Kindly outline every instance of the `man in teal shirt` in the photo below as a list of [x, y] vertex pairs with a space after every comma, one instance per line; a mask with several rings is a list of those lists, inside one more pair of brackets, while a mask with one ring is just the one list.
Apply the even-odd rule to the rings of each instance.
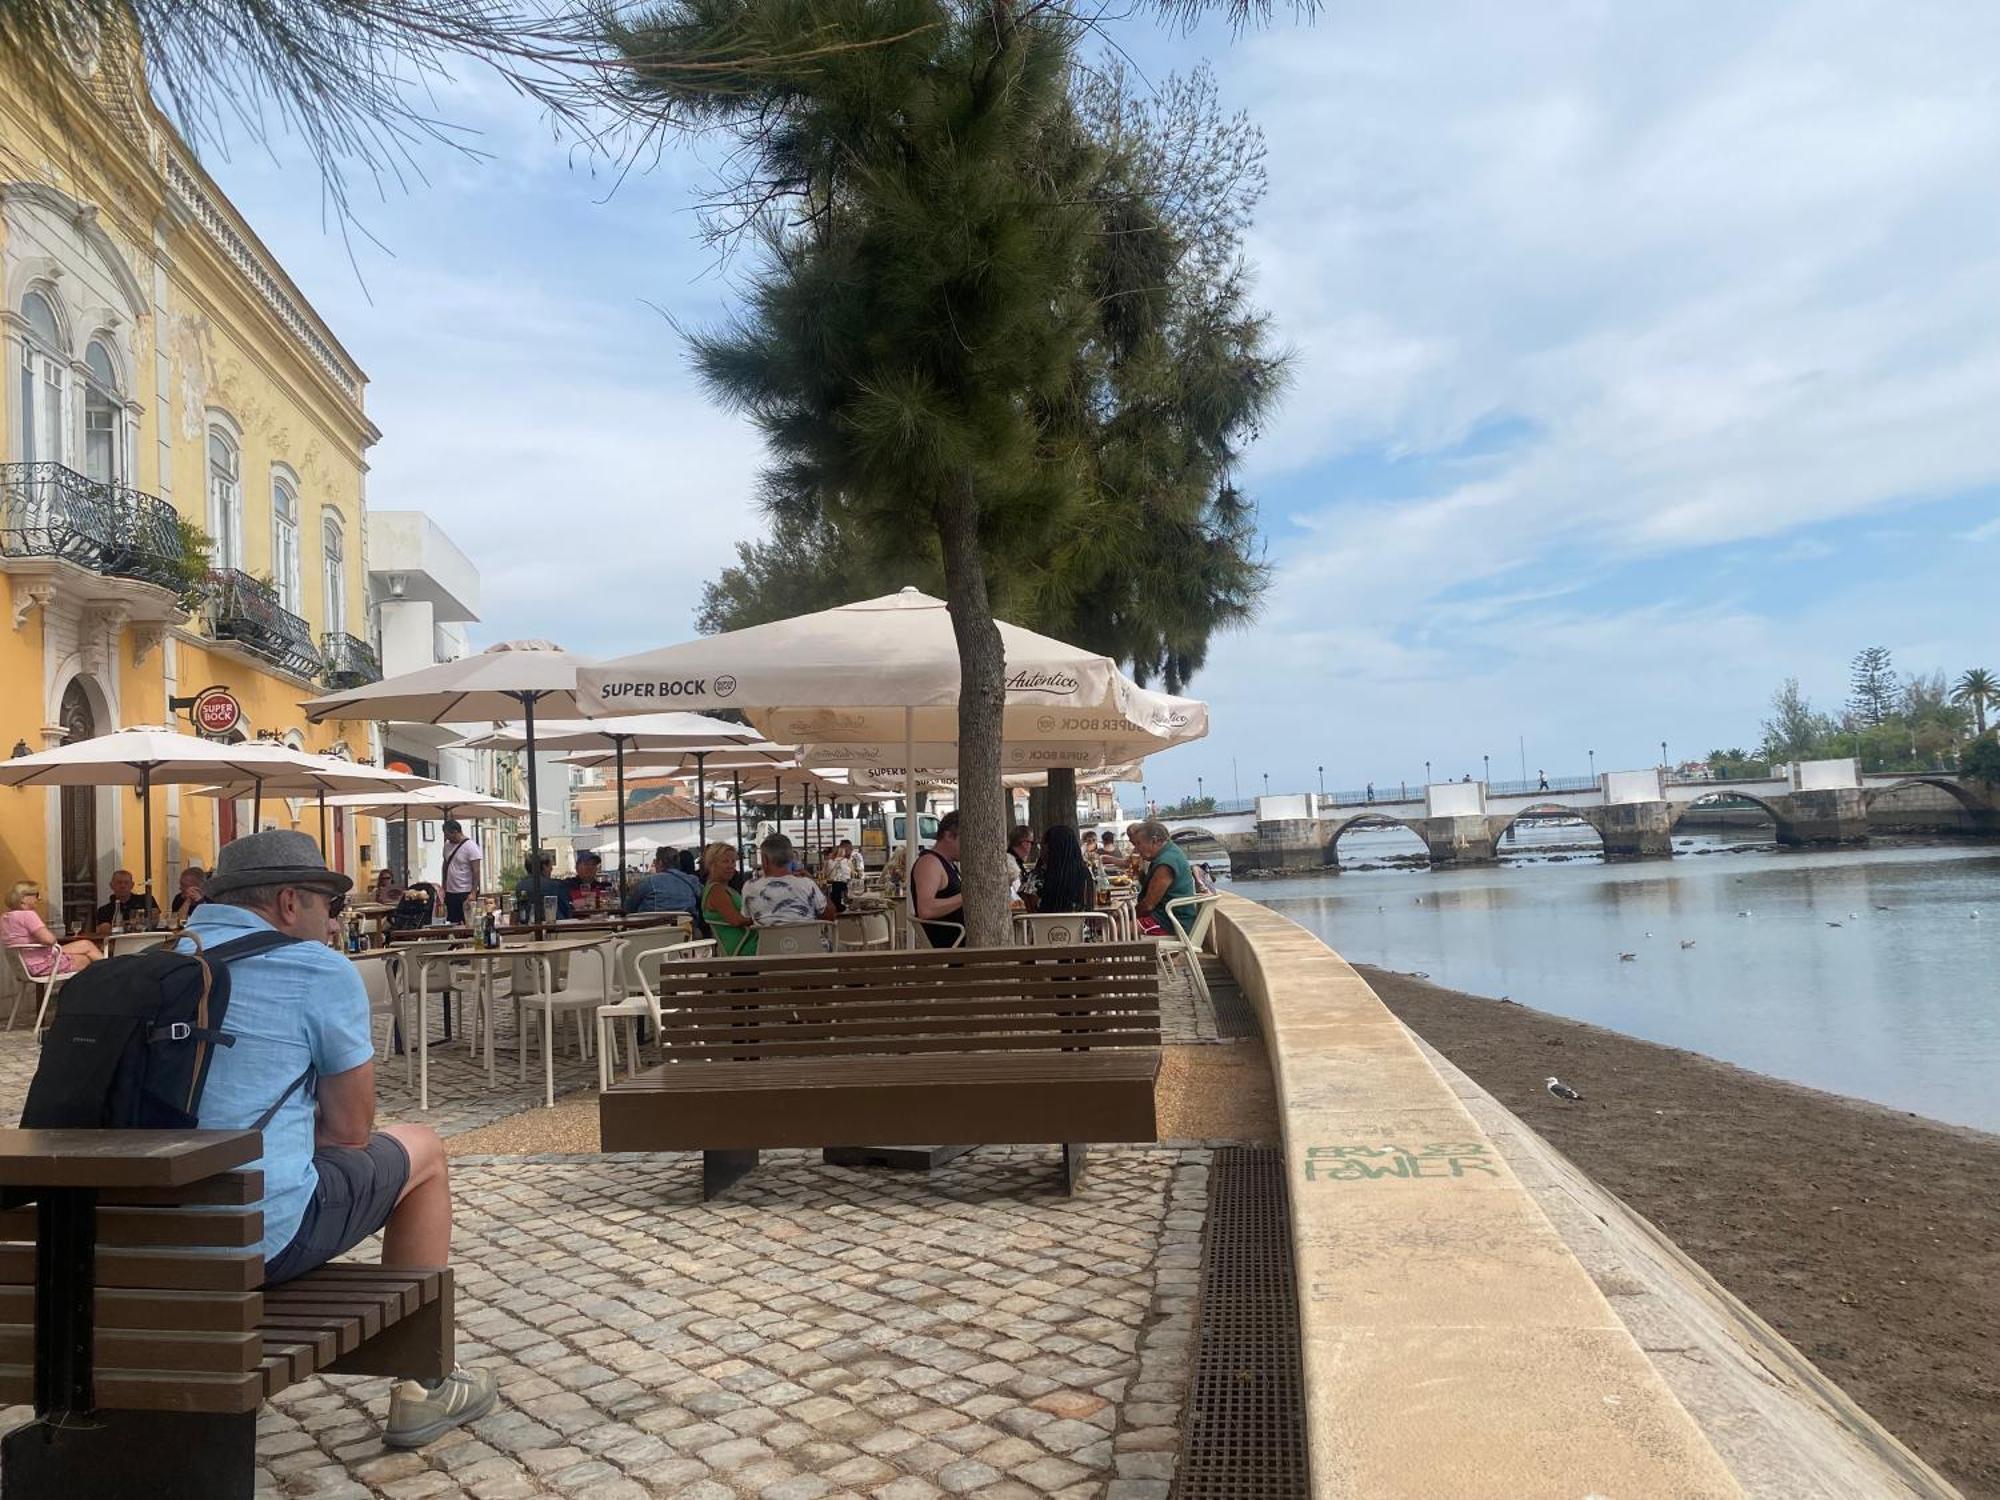
[[[250, 1167], [263, 1173], [264, 1283], [272, 1286], [304, 1275], [380, 1232], [383, 1265], [417, 1268], [441, 1267], [449, 1261], [452, 1209], [442, 1145], [430, 1127], [404, 1124], [375, 1129], [374, 1050], [367, 995], [353, 963], [327, 944], [353, 882], [327, 867], [313, 839], [291, 830], [265, 830], [225, 845], [186, 929], [206, 952], [250, 935], [277, 932], [293, 940], [228, 963], [230, 999], [223, 1024], [233, 1044], [216, 1048], [200, 1103], [198, 1125], [205, 1129], [263, 1129], [264, 1155]], [[393, 1447], [419, 1447], [492, 1409], [497, 1395], [491, 1371], [457, 1371], [432, 1385], [406, 1380], [394, 1387], [384, 1441]]]
[[1133, 825], [1127, 833], [1135, 849], [1149, 863], [1137, 902], [1137, 914], [1141, 931], [1147, 934], [1178, 935], [1181, 931], [1177, 913], [1170, 904], [1197, 894], [1192, 869], [1183, 851], [1174, 843], [1165, 825], [1153, 819]]

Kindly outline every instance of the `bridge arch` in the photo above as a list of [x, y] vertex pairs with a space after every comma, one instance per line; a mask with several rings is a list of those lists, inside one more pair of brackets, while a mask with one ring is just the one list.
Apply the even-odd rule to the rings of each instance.
[[1693, 809], [1732, 799], [1749, 802], [1756, 805], [1772, 822], [1774, 826], [1782, 828], [1786, 821], [1771, 801], [1758, 795], [1737, 789], [1724, 788], [1699, 795], [1686, 802], [1673, 804], [1670, 813], [1670, 827], [1677, 827], [1684, 816]]
[[1585, 826], [1603, 851], [1605, 844], [1601, 831], [1587, 810], [1554, 802], [1532, 803], [1515, 811], [1494, 829], [1493, 839], [1496, 851], [1514, 825], [1524, 819], [1542, 821], [1559, 817], [1577, 820]]
[[1864, 788], [1863, 795], [1864, 806], [1871, 808], [1880, 797], [1918, 786], [1930, 787], [1949, 793], [1964, 810], [1975, 813], [1989, 811], [1955, 778], [1944, 774], [1935, 775], [1914, 774], [1886, 786]]
[[1340, 823], [1324, 846], [1324, 860], [1327, 866], [1338, 867], [1338, 848], [1341, 841], [1348, 833], [1357, 830], [1403, 830], [1409, 834], [1428, 859], [1429, 847], [1418, 821], [1377, 813], [1363, 813]]

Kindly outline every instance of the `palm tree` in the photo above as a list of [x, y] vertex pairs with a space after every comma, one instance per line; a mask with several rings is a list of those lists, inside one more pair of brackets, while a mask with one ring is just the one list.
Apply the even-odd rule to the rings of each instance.
[[1987, 731], [1986, 712], [1989, 706], [2000, 707], [2000, 683], [1989, 670], [1981, 668], [1973, 668], [1965, 671], [1953, 686], [1952, 701], [1966, 706], [1973, 712], [1976, 724], [1976, 735], [1983, 737]]

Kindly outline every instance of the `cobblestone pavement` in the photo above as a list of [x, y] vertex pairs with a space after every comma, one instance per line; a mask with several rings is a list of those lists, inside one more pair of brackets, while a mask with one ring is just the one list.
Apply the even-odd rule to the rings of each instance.
[[923, 1177], [827, 1168], [805, 1152], [774, 1153], [723, 1202], [700, 1204], [695, 1161], [677, 1157], [465, 1158], [456, 1164], [459, 1357], [499, 1375], [503, 1403], [492, 1415], [419, 1453], [393, 1453], [378, 1442], [388, 1381], [319, 1379], [282, 1394], [259, 1425], [260, 1496], [344, 1500], [534, 1500], [539, 1497], [831, 1500], [835, 1497], [1164, 1500], [1175, 1463], [1206, 1192], [1206, 1148], [1100, 1150], [1084, 1194], [1061, 1198], [1054, 1152], [993, 1147]]

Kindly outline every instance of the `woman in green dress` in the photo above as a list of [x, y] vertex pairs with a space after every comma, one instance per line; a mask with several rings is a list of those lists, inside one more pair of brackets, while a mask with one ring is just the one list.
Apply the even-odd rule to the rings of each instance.
[[704, 851], [703, 862], [704, 885], [701, 900], [702, 915], [716, 941], [718, 950], [724, 956], [754, 956], [757, 951], [757, 933], [751, 920], [744, 911], [731, 882], [736, 870], [737, 852], [733, 846], [719, 842], [710, 844]]

